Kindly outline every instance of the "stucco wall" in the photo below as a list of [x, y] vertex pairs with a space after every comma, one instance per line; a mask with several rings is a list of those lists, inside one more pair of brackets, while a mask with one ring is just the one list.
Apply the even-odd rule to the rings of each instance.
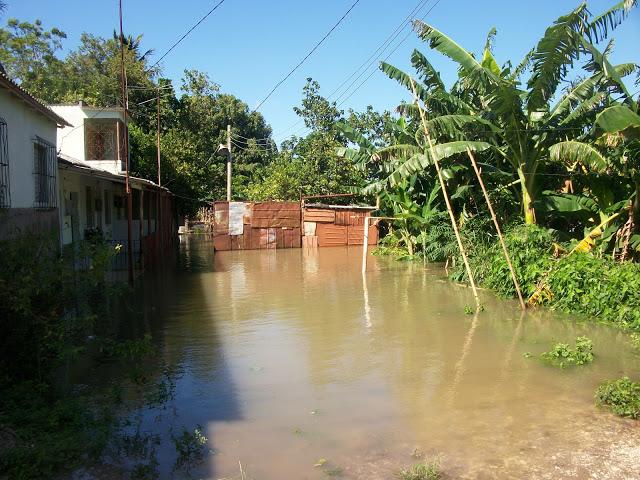
[[7, 123], [8, 152], [11, 202], [11, 208], [32, 208], [35, 203], [34, 150], [34, 138], [38, 136], [56, 146], [56, 124], [31, 108], [22, 101], [4, 89], [0, 89], [0, 115]]
[[94, 167], [106, 170], [117, 174], [122, 172], [124, 168], [124, 162], [113, 160], [98, 160], [86, 158], [85, 141], [85, 121], [88, 119], [92, 120], [107, 119], [123, 120], [123, 116], [121, 112], [108, 109], [104, 110], [78, 105], [52, 105], [51, 109], [70, 123], [73, 127], [67, 127], [58, 130], [58, 148], [61, 154], [83, 161], [86, 161]]
[[[125, 197], [125, 191], [124, 184], [114, 182], [60, 167], [59, 176], [60, 180], [61, 234], [62, 244], [66, 245], [73, 241], [73, 214], [77, 215], [77, 240], [84, 238], [84, 233], [87, 227], [87, 208], [91, 209], [94, 227], [100, 226], [106, 238], [125, 245], [127, 240], [127, 221], [126, 200], [121, 209], [116, 208], [114, 204], [114, 196]], [[141, 224], [140, 220], [132, 220], [132, 236], [134, 243], [139, 242], [140, 238], [141, 226], [143, 235], [147, 234], [147, 220], [145, 217]], [[103, 203], [101, 212], [95, 211], [95, 205], [87, 206], [86, 187], [92, 187], [93, 198], [101, 198]], [[107, 223], [105, 213], [104, 194], [105, 190], [109, 192], [108, 197], [111, 207], [111, 223]], [[75, 213], [71, 199], [73, 193], [77, 194], [77, 205]], [[151, 232], [155, 232], [155, 220], [150, 220]], [[141, 201], [139, 218], [142, 218], [142, 203]]]

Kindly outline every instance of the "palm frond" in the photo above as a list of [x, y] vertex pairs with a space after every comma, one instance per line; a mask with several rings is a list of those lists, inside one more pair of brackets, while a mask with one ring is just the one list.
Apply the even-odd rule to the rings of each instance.
[[624, 96], [624, 101], [632, 106], [634, 102], [631, 94], [624, 83], [618, 71], [609, 61], [606, 55], [601, 52], [591, 43], [583, 39], [582, 44], [585, 50], [591, 54], [591, 61], [595, 70], [601, 72], [611, 85]]
[[[434, 163], [429, 148], [426, 151], [412, 156], [391, 174], [388, 179], [390, 185], [396, 185], [402, 180], [414, 174], [422, 171]], [[464, 153], [469, 149], [473, 151], [482, 151], [491, 147], [487, 142], [457, 141], [453, 142], [443, 143], [435, 145], [433, 149], [437, 160], [439, 161], [457, 154]]]
[[433, 118], [427, 121], [428, 129], [437, 136], [448, 136], [452, 138], [456, 138], [464, 135], [464, 127], [471, 125], [482, 126], [486, 130], [490, 130], [497, 132], [499, 129], [489, 121], [485, 120], [480, 117], [472, 115], [442, 115]]
[[535, 47], [528, 52], [520, 63], [513, 72], [508, 78], [511, 80], [515, 81], [519, 80], [520, 76], [531, 66], [535, 52]]
[[432, 26], [415, 19], [413, 25], [421, 40], [429, 42], [429, 47], [452, 59], [454, 62], [458, 63], [462, 71], [462, 75], [470, 82], [475, 85], [487, 82], [497, 84], [501, 79], [486, 69], [474, 58], [472, 54], [458, 44], [449, 37]]
[[[403, 71], [392, 65], [385, 62], [381, 62], [380, 69], [390, 78], [395, 80], [399, 83], [404, 86], [410, 91], [412, 91], [411, 76]], [[428, 95], [428, 91], [422, 86], [418, 83], [414, 82], [416, 93], [421, 100], [425, 101]]]
[[601, 14], [592, 19], [586, 27], [585, 34], [591, 43], [597, 43], [607, 38], [609, 34], [627, 18], [631, 9], [637, 6], [637, 0], [622, 0]]
[[565, 77], [568, 70], [579, 57], [581, 48], [582, 33], [587, 25], [588, 15], [586, 4], [582, 4], [570, 13], [559, 17], [547, 30], [536, 46], [532, 59], [532, 75], [528, 83], [530, 90], [527, 101], [527, 107], [530, 112], [545, 109], [547, 102], [553, 97], [559, 84]]
[[419, 77], [427, 88], [431, 88], [441, 90], [445, 90], [444, 84], [439, 74], [427, 59], [426, 56], [416, 49], [414, 49], [411, 56], [411, 61], [418, 74]]
[[[593, 114], [597, 109], [603, 105], [604, 101], [608, 98], [608, 94], [604, 92], [597, 92], [591, 97], [585, 100], [575, 107], [558, 125], [563, 126], [580, 119], [589, 113]], [[583, 124], [592, 123], [586, 119], [583, 119]]]
[[571, 168], [575, 168], [576, 164], [581, 164], [587, 166], [592, 170], [596, 172], [604, 172], [609, 164], [608, 160], [597, 150], [592, 146], [588, 144], [576, 141], [566, 141], [555, 144], [549, 148], [549, 154], [552, 161], [564, 162]]

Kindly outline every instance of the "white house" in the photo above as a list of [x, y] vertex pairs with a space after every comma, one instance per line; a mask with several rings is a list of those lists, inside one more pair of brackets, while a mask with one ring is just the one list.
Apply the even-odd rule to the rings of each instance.
[[[83, 102], [71, 105], [52, 105], [51, 109], [66, 120], [67, 126], [58, 130], [58, 153], [61, 244], [67, 245], [91, 235], [98, 235], [115, 244], [123, 245], [119, 266], [125, 268], [128, 237], [127, 224], [127, 197], [125, 187], [125, 174], [126, 162], [124, 152], [125, 118], [123, 109], [118, 107], [104, 108], [89, 107]], [[172, 244], [175, 227], [172, 198], [169, 191], [148, 180], [130, 176], [132, 192], [132, 246], [135, 262], [138, 266], [156, 256], [165, 246]]]
[[39, 101], [7, 76], [0, 67], [0, 238], [10, 238], [22, 233], [33, 232], [54, 232], [58, 230], [57, 160], [56, 155], [57, 127], [69, 127], [68, 122]]

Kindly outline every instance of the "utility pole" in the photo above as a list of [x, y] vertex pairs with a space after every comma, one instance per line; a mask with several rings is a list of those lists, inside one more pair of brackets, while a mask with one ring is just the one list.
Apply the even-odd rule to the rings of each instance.
[[[161, 185], [161, 161], [160, 138], [160, 86], [158, 83], [157, 100], [157, 183], [160, 188]], [[156, 196], [156, 201], [157, 205], [156, 210], [156, 241], [159, 242], [160, 250], [162, 250], [163, 242], [161, 226], [162, 210], [162, 201], [161, 197], [162, 193], [159, 189]]]
[[158, 86], [157, 99], [157, 183], [159, 187], [161, 184], [161, 164], [160, 141], [160, 86]]
[[227, 157], [227, 201], [230, 202], [231, 200], [231, 187], [232, 167], [231, 138], [231, 126], [229, 123], [227, 126], [227, 148], [228, 152]]
[[124, 138], [123, 147], [124, 145], [125, 170], [126, 176], [125, 183], [127, 199], [127, 246], [128, 268], [128, 277], [129, 285], [133, 285], [134, 281], [133, 260], [132, 229], [132, 194], [130, 182], [129, 167], [128, 108], [128, 103], [125, 74], [124, 55], [123, 16], [122, 18], [122, 0], [119, 1], [120, 46], [121, 60], [120, 71], [121, 69], [121, 98], [124, 116]]

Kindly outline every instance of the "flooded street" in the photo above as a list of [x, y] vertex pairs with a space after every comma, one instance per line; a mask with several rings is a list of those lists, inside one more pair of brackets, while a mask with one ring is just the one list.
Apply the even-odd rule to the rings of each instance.
[[[361, 248], [339, 248], [213, 252], [211, 240], [193, 237], [182, 239], [178, 271], [147, 287], [153, 298], [146, 306], [160, 353], [158, 360], [175, 369], [175, 397], [162, 407], [140, 410], [141, 430], [158, 433], [157, 457], [162, 478], [184, 478], [186, 473], [174, 469], [176, 454], [169, 433], [201, 425], [210, 451], [204, 463], [190, 470], [193, 478], [247, 478], [262, 480], [342, 478], [391, 479], [399, 469], [423, 459], [439, 458], [445, 478], [640, 478], [640, 427], [594, 407], [593, 394], [603, 380], [639, 373], [640, 358], [632, 354], [624, 336], [610, 328], [584, 324], [544, 309], [521, 315], [516, 302], [500, 300], [483, 291], [484, 312], [466, 315], [464, 307], [474, 305], [470, 290], [446, 281], [441, 267], [371, 257], [365, 283], [360, 271]], [[558, 341], [571, 343], [580, 334], [593, 339], [596, 358], [592, 365], [562, 370], [545, 365], [537, 356]]]

